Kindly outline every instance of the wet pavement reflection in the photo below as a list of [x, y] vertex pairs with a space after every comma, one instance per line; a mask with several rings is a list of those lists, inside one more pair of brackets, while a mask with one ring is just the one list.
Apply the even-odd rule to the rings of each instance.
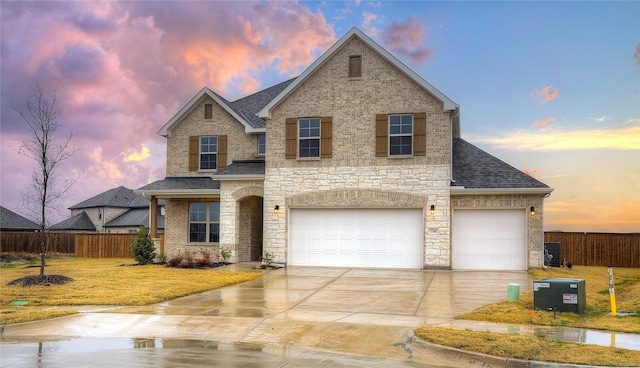
[[[288, 267], [280, 270], [262, 271], [263, 277], [249, 282], [147, 306], [109, 307], [82, 307], [81, 313], [67, 317], [26, 324], [5, 326], [0, 345], [0, 367], [152, 366], [287, 367], [323, 366], [332, 367], [409, 367], [413, 366], [472, 367], [489, 364], [466, 355], [419, 345], [412, 337], [413, 329], [425, 324], [526, 334], [576, 342], [640, 350], [638, 335], [612, 334], [587, 330], [506, 325], [454, 320], [455, 316], [506, 298], [509, 283], [519, 283], [523, 293], [533, 285], [526, 272], [505, 272], [357, 269], [310, 267]], [[251, 265], [236, 264], [226, 268], [233, 271], [252, 271]], [[495, 368], [502, 365], [494, 361], [490, 365]]]
[[241, 343], [220, 343], [202, 340], [127, 338], [76, 338], [71, 339], [35, 342], [23, 342], [3, 343], [0, 347], [0, 367], [47, 367], [51, 368], [84, 367], [190, 367], [204, 366], [249, 368], [256, 367], [368, 367], [376, 368], [391, 367], [430, 367], [429, 365], [379, 358], [373, 358], [286, 346], [269, 346]]

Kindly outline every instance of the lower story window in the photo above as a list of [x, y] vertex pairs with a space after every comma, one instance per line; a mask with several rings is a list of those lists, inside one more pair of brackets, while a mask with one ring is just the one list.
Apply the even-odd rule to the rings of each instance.
[[189, 205], [189, 242], [212, 243], [218, 243], [220, 238], [220, 202], [191, 202]]

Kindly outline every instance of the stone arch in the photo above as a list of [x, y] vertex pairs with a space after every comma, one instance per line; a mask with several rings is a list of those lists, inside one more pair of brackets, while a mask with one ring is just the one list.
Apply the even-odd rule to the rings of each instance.
[[264, 188], [262, 187], [252, 186], [254, 187], [247, 187], [239, 189], [232, 193], [232, 196], [235, 201], [238, 201], [244, 198], [249, 196], [253, 196], [264, 197]]
[[341, 189], [334, 190], [304, 193], [285, 198], [285, 203], [287, 207], [423, 207], [427, 205], [428, 196], [417, 195], [400, 192], [377, 189]]

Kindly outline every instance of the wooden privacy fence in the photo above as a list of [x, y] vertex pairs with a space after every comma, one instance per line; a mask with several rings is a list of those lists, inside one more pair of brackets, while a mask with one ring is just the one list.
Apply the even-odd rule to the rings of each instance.
[[[128, 258], [132, 257], [130, 250], [138, 234], [76, 234], [75, 239], [75, 257], [92, 258]], [[160, 252], [163, 248], [164, 234], [158, 234], [160, 241]]]
[[561, 259], [569, 261], [576, 265], [597, 266], [632, 267], [636, 268], [640, 267], [640, 233], [623, 234], [605, 233], [577, 233], [555, 232], [544, 232], [544, 242], [560, 242]]
[[[2, 231], [0, 234], [0, 252], [35, 253], [40, 253], [41, 249], [40, 238], [40, 232], [8, 232]], [[74, 253], [75, 249], [75, 233], [46, 232], [48, 238], [47, 247], [47, 252], [60, 253]]]

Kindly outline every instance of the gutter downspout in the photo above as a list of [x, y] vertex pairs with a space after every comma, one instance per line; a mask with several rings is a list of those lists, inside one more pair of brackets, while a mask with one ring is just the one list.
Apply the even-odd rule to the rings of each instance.
[[451, 183], [455, 183], [455, 179], [453, 176], [453, 145], [454, 143], [453, 138], [454, 140], [453, 133], [453, 122], [455, 118], [459, 117], [459, 107], [458, 107], [453, 111], [455, 111], [455, 115], [451, 115], [450, 120], [450, 156], [449, 154], [450, 160], [450, 181]]

